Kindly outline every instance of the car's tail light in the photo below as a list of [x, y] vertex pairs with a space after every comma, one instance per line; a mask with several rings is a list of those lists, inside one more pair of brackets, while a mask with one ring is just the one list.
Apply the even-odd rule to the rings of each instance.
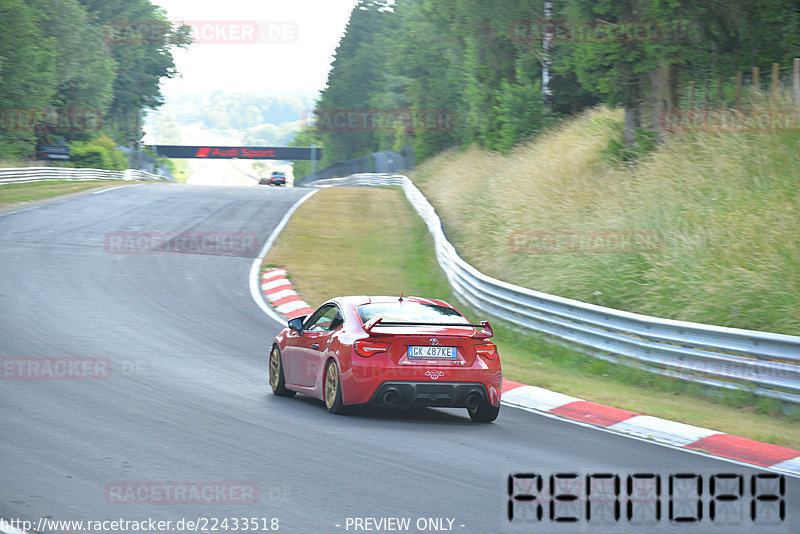
[[357, 354], [363, 357], [370, 357], [374, 354], [388, 351], [390, 347], [389, 343], [380, 342], [369, 340], [359, 340], [354, 343], [354, 347]]
[[494, 344], [488, 343], [490, 344], [485, 344], [475, 345], [474, 349], [477, 354], [489, 359], [493, 359], [497, 357], [497, 350]]

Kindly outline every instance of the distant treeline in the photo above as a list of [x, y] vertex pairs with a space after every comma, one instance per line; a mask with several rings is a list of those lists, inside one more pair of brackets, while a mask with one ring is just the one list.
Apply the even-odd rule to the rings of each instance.
[[325, 148], [323, 164], [411, 144], [420, 160], [449, 147], [473, 144], [503, 152], [560, 117], [599, 103], [625, 108], [625, 141], [629, 144], [652, 141], [658, 134], [658, 115], [676, 107], [680, 87], [698, 75], [729, 76], [757, 65], [768, 67], [773, 61], [787, 64], [800, 53], [800, 9], [796, 0], [680, 0], [395, 0], [359, 0], [336, 52], [328, 83], [316, 106], [317, 125], [297, 135], [295, 145], [315, 143]]
[[170, 102], [160, 109], [156, 119], [159, 142], [163, 144], [180, 144], [181, 140], [178, 131], [178, 125], [201, 124], [207, 128], [219, 132], [240, 132], [244, 134], [242, 142], [247, 145], [263, 145], [274, 146], [287, 144], [308, 120], [317, 92], [309, 90], [295, 94], [266, 94], [262, 92], [238, 92], [230, 93], [219, 90], [212, 93], [196, 92], [170, 98]]
[[32, 157], [37, 143], [54, 144], [59, 137], [71, 141], [82, 141], [104, 134], [123, 144], [139, 139], [138, 113], [141, 109], [157, 107], [162, 101], [158, 81], [176, 75], [171, 49], [190, 43], [188, 26], [173, 27], [162, 10], [147, 0], [0, 0], [0, 158]]

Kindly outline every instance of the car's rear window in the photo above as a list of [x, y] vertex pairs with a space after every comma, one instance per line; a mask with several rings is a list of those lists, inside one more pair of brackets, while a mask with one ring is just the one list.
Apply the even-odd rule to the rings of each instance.
[[452, 308], [438, 305], [407, 301], [401, 302], [386, 302], [366, 304], [358, 307], [360, 319], [365, 323], [380, 316], [385, 322], [408, 322], [464, 324], [468, 322], [466, 318]]

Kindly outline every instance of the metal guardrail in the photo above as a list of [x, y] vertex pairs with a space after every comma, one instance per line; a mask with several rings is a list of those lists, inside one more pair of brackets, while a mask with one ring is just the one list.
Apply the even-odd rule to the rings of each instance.
[[678, 378], [730, 389], [740, 389], [794, 403], [800, 403], [800, 337], [665, 319], [616, 310], [539, 292], [492, 278], [478, 271], [463, 260], [445, 236], [440, 219], [432, 205], [407, 177], [399, 175], [358, 174], [344, 178], [319, 180], [311, 184], [318, 187], [333, 186], [369, 186], [400, 185], [412, 205], [425, 222], [434, 239], [436, 257], [452, 288], [459, 296], [477, 309], [519, 326], [548, 334], [592, 349], [592, 355]]
[[166, 177], [153, 174], [143, 171], [132, 169], [121, 171], [81, 168], [51, 167], [24, 167], [20, 168], [0, 168], [0, 186], [12, 183], [29, 183], [29, 182], [62, 180], [73, 181], [116, 180], [135, 181], [151, 180], [166, 181], [173, 181]]
[[352, 174], [379, 173], [394, 173], [414, 167], [415, 157], [414, 150], [407, 145], [400, 150], [388, 150], [367, 154], [357, 159], [345, 161], [337, 161], [317, 171], [299, 178], [295, 182], [295, 186], [304, 186], [323, 179], [330, 179], [337, 176], [344, 176]]

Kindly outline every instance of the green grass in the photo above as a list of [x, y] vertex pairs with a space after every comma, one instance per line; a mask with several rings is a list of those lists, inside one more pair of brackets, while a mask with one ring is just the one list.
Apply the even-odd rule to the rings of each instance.
[[[351, 294], [400, 294], [442, 298], [456, 304], [473, 320], [488, 318], [474, 312], [454, 298], [436, 262], [431, 238], [423, 222], [414, 212], [398, 188], [331, 188], [322, 190], [299, 208], [265, 259], [263, 267], [285, 267], [298, 293], [314, 308], [333, 296]], [[597, 359], [539, 336], [526, 335], [492, 320], [506, 378], [629, 410], [794, 448], [800, 450], [800, 425], [798, 419], [781, 415], [776, 405], [744, 395], [718, 396], [695, 385]]]
[[171, 159], [171, 165], [168, 165], [170, 171], [177, 182], [181, 183], [185, 183], [191, 174], [191, 170], [188, 163], [186, 159]]
[[450, 295], [446, 282], [430, 252], [434, 246], [425, 226], [405, 200], [399, 189], [364, 189], [332, 188], [320, 191], [302, 206], [302, 214], [295, 215], [265, 259], [265, 266], [279, 266], [287, 269], [297, 290], [313, 308], [332, 297], [355, 294], [425, 296], [437, 298]]
[[[478, 149], [445, 153], [424, 163], [411, 176], [438, 211], [453, 243], [467, 261], [486, 274], [522, 286], [586, 302], [654, 316], [800, 336], [800, 171], [800, 132], [745, 134], [700, 134], [672, 136], [663, 147], [639, 159], [634, 166], [609, 160], [608, 148], [618, 134], [622, 112], [600, 108], [566, 122], [504, 157]], [[535, 238], [556, 232], [568, 236], [619, 236], [626, 232], [644, 232], [658, 237], [658, 248], [587, 254], [588, 249], [544, 247]]]
[[46, 162], [40, 161], [34, 161], [26, 159], [0, 159], [0, 168], [7, 168], [30, 167], [35, 167], [54, 166]]
[[102, 181], [81, 182], [69, 181], [47, 181], [4, 185], [0, 186], [0, 204], [35, 200], [60, 195], [113, 185], [130, 184], [130, 182], [113, 180], [111, 181], [106, 180]]

